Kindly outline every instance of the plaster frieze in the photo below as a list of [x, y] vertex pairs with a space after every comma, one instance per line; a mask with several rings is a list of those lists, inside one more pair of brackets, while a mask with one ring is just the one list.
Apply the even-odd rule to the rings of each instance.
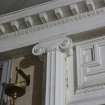
[[[90, 17], [100, 15], [105, 13], [105, 9], [103, 8], [99, 9], [98, 8], [95, 12], [93, 11], [86, 13], [76, 15], [72, 17], [66, 17], [55, 21], [46, 23], [41, 25], [34, 26], [24, 29], [19, 30], [15, 32], [10, 33], [6, 33], [6, 30], [4, 26], [2, 25], [1, 24], [2, 28], [1, 26], [0, 31], [1, 29], [3, 34], [4, 33], [3, 35], [0, 35], [0, 39], [4, 39], [10, 37], [20, 35], [26, 35], [30, 33], [32, 33], [38, 31], [42, 31], [42, 30], [51, 28], [57, 26], [65, 24], [69, 22], [71, 23], [69, 24], [75, 23], [73, 22], [77, 22], [83, 19], [88, 19]], [[31, 22], [30, 24], [32, 24]]]
[[[83, 19], [87, 19], [92, 16], [95, 16], [100, 15], [105, 13], [105, 7], [95, 8], [95, 4], [94, 4], [93, 0], [86, 0], [85, 3], [86, 1], [85, 5], [86, 7], [84, 8], [88, 8], [88, 10], [84, 12], [80, 12], [78, 3], [79, 3], [79, 1], [71, 4], [65, 5], [61, 7], [52, 8], [52, 9], [45, 11], [35, 14], [29, 15], [30, 16], [25, 16], [25, 17], [14, 20], [9, 21], [6, 23], [1, 23], [0, 28], [1, 32], [0, 39], [12, 36], [13, 36], [21, 34], [19, 35], [25, 35], [29, 33], [39, 31], [53, 27], [70, 22], [71, 25], [73, 22], [77, 22]], [[38, 21], [40, 21], [39, 24], [36, 25], [35, 22], [34, 16], [35, 17], [37, 16], [38, 17]], [[6, 31], [7, 30], [9, 30], [4, 26], [2, 25], [7, 24], [8, 22], [8, 24], [11, 29], [10, 31]], [[54, 19], [50, 19], [50, 18], [52, 15], [51, 16], [47, 13], [50, 13], [52, 10]], [[19, 28], [19, 24], [24, 25], [23, 27], [25, 28]], [[70, 12], [71, 10], [72, 14], [70, 16]], [[85, 0], [81, 1], [80, 2], [84, 2], [84, 1]], [[15, 28], [17, 30], [14, 30], [14, 26]], [[68, 11], [65, 10], [68, 9]], [[23, 21], [20, 21], [21, 20]], [[5, 29], [5, 32], [4, 30]]]

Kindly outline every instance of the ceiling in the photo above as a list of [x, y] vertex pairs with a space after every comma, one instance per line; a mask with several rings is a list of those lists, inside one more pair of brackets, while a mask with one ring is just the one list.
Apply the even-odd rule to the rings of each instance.
[[50, 1], [52, 0], [0, 0], [0, 15], [7, 13], [8, 13], [18, 10], [29, 7], [35, 5], [39, 4]]

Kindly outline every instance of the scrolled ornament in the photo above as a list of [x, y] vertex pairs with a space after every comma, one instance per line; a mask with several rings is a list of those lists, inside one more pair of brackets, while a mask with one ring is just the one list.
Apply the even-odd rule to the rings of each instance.
[[45, 48], [40, 47], [39, 45], [40, 44], [36, 45], [32, 48], [32, 54], [38, 56], [43, 54], [44, 52], [45, 54]]

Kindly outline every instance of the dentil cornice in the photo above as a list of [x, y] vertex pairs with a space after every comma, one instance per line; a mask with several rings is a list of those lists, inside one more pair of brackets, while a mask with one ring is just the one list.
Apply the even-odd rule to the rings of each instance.
[[[3, 23], [0, 21], [0, 39], [12, 36], [21, 35], [27, 35], [29, 33], [39, 31], [46, 29], [48, 29], [57, 26], [65, 24], [69, 22], [71, 24], [72, 24], [81, 20], [88, 19], [90, 17], [99, 15], [104, 14], [105, 14], [105, 7], [103, 5], [97, 8], [96, 9], [97, 5], [92, 1], [94, 0], [74, 0], [74, 2], [72, 2], [64, 3], [64, 1], [60, 2], [62, 1], [58, 2], [63, 5], [61, 5], [51, 6], [51, 8], [46, 8], [49, 10], [41, 11], [37, 11], [37, 13], [34, 13], [34, 11], [29, 15], [28, 16], [24, 16], [24, 14], [23, 15], [23, 17], [20, 17], [19, 12], [12, 14], [12, 16], [11, 15], [2, 16], [0, 20], [4, 20], [3, 19], [3, 16], [6, 22], [3, 22]], [[54, 2], [51, 2], [47, 4], [44, 4], [43, 3], [42, 8], [43, 6], [44, 5], [44, 7], [49, 6], [54, 4]], [[11, 19], [6, 19], [8, 16], [13, 17], [13, 21], [11, 17]], [[18, 14], [19, 18], [18, 17], [14, 18], [16, 14]], [[24, 10], [23, 14], [24, 13], [25, 13], [28, 10]], [[32, 10], [36, 9], [36, 7], [33, 7]], [[81, 6], [84, 9], [83, 10], [81, 9], [80, 8]], [[21, 10], [20, 13], [22, 16]], [[83, 7], [82, 6], [84, 3], [84, 6]], [[103, 0], [103, 4], [104, 2], [104, 0]], [[100, 21], [99, 19], [98, 21]]]

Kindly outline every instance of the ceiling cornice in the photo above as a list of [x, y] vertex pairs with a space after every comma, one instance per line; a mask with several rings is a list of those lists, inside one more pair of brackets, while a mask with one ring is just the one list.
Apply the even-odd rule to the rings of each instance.
[[[72, 4], [63, 5], [64, 2], [59, 1], [62, 5], [63, 6], [57, 6], [58, 4], [55, 5], [58, 7], [50, 9], [46, 11], [41, 12], [37, 11], [37, 14], [34, 14], [35, 11], [33, 11], [30, 15], [26, 14], [27, 16], [22, 15], [23, 11], [22, 13], [20, 12], [12, 14], [12, 15], [4, 16], [4, 18], [8, 20], [8, 16], [10, 20], [2, 23], [2, 21], [0, 27], [1, 32], [0, 39], [0, 52], [2, 52], [10, 50], [16, 48], [24, 47], [25, 46], [35, 44], [36, 42], [40, 42], [47, 39], [54, 37], [61, 37], [73, 35], [79, 33], [88, 31], [103, 27], [105, 26], [105, 21], [103, 17], [105, 17], [105, 7], [95, 8], [94, 10], [95, 3], [94, 5], [90, 3], [92, 7], [88, 9], [87, 5], [85, 6], [86, 10], [82, 12], [81, 12], [79, 7], [78, 4], [78, 2], [80, 6], [81, 2], [85, 2], [87, 0], [83, 0], [79, 2], [79, 0], [78, 1]], [[22, 18], [18, 17], [16, 17], [17, 13], [19, 16], [23, 16]], [[25, 11], [23, 12], [26, 13], [27, 11]], [[33, 10], [36, 8], [32, 8]], [[28, 13], [29, 11], [28, 9]], [[3, 20], [3, 17], [2, 18]]]
[[[28, 32], [32, 32], [32, 30], [37, 31], [43, 30], [43, 29], [47, 28], [51, 27], [50, 28], [59, 24], [64, 24], [71, 21], [72, 22], [80, 20], [84, 18], [86, 19], [87, 18], [94, 15], [95, 17], [95, 15], [104, 14], [104, 9], [105, 7], [95, 8], [96, 7], [93, 1], [94, 0], [76, 0], [76, 2], [74, 3], [68, 4], [67, 2], [66, 6], [65, 3], [60, 1], [60, 4], [64, 3], [64, 6], [63, 4], [60, 8], [59, 6], [55, 8], [55, 7], [52, 8], [46, 11], [41, 12], [39, 11], [38, 10], [36, 14], [35, 15], [33, 11], [30, 15], [24, 16], [24, 14], [23, 13], [23, 17], [16, 17], [16, 19], [14, 19], [14, 14], [15, 16], [20, 14], [22, 16], [21, 11], [17, 13], [16, 13], [1, 17], [0, 20], [2, 20], [4, 17], [4, 21], [6, 17], [11, 16], [13, 17], [13, 19], [9, 20], [10, 21], [4, 22], [0, 21], [1, 25], [0, 23], [0, 30], [1, 34], [0, 38], [4, 38], [4, 37], [13, 35], [14, 34], [20, 34], [21, 32], [26, 34]], [[81, 3], [85, 3], [85, 6], [87, 7], [83, 7], [83, 11], [85, 8], [85, 11], [81, 12], [80, 11], [79, 5], [77, 5]], [[51, 2], [49, 3], [42, 6], [42, 7], [46, 5], [47, 7], [49, 6], [50, 8], [50, 5], [55, 3], [56, 2]], [[32, 10], [35, 10], [36, 8], [36, 7], [34, 8], [33, 6]], [[24, 13], [28, 11], [26, 10], [24, 10]]]

